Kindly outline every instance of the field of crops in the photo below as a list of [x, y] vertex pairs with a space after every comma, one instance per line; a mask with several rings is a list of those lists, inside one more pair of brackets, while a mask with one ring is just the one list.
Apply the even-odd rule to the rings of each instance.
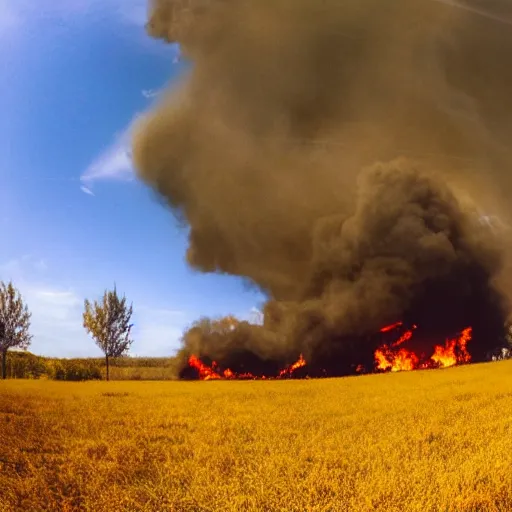
[[443, 370], [421, 371], [338, 379], [261, 382], [59, 382], [40, 380], [8, 380], [0, 383], [0, 511], [130, 511], [289, 511], [421, 511], [512, 511], [512, 360]]
[[[11, 379], [43, 379], [73, 381], [104, 379], [106, 375], [105, 358], [80, 358], [70, 359], [42, 357], [23, 351], [8, 351], [6, 365], [6, 376]], [[159, 358], [129, 357], [110, 358], [110, 379], [115, 380], [176, 380], [179, 371], [176, 357]]]

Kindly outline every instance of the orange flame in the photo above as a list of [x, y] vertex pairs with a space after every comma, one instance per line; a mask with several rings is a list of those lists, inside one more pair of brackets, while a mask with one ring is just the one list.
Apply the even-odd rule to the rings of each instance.
[[[470, 362], [471, 356], [467, 349], [467, 345], [472, 336], [472, 328], [468, 327], [462, 331], [458, 337], [446, 340], [444, 346], [435, 345], [433, 355], [427, 360], [422, 354], [421, 358], [413, 352], [401, 346], [413, 337], [413, 331], [418, 327], [414, 324], [411, 329], [404, 332], [396, 341], [381, 346], [375, 351], [374, 356], [377, 370], [394, 372], [403, 371], [409, 371], [421, 368], [444, 368]], [[228, 368], [222, 371], [214, 360], [210, 366], [204, 364], [197, 356], [193, 355], [188, 359], [189, 366], [198, 370], [200, 380], [237, 379], [267, 379], [267, 376], [256, 376], [248, 372], [244, 373], [237, 373]], [[281, 370], [274, 378], [284, 378], [292, 375], [298, 369], [308, 365], [301, 353], [296, 362]], [[386, 333], [402, 326], [402, 321], [385, 327], [379, 331]], [[363, 372], [364, 367], [360, 365], [356, 368], [357, 373]]]
[[[437, 367], [444, 368], [469, 362], [472, 358], [467, 349], [467, 343], [471, 340], [472, 332], [472, 327], [465, 328], [458, 338], [454, 338], [446, 341], [444, 346], [435, 345], [434, 353], [430, 358], [430, 362], [422, 362], [420, 365], [420, 359], [415, 353], [403, 348], [397, 351], [392, 350], [412, 338], [413, 330], [406, 331], [397, 341], [393, 342], [390, 346], [384, 345], [375, 351], [374, 355], [377, 369], [385, 371], [389, 370], [393, 372], [398, 371], [408, 371], [420, 368], [427, 368], [432, 367], [432, 362]], [[387, 332], [402, 324], [398, 323], [391, 326], [386, 327], [380, 332]], [[413, 329], [417, 329], [414, 324]]]
[[402, 371], [409, 371], [414, 369], [418, 366], [419, 359], [414, 353], [404, 349], [400, 349], [398, 352], [394, 353], [385, 346], [382, 350], [378, 349], [375, 353], [375, 359], [377, 363], [377, 368], [381, 370], [385, 370], [389, 369], [393, 372]]
[[[413, 330], [408, 330], [395, 342], [390, 346], [395, 347], [396, 347], [402, 344], [412, 338], [413, 334]], [[415, 327], [417, 326], [413, 326], [413, 329], [417, 328]]]
[[[200, 380], [237, 379], [257, 379], [266, 380], [267, 376], [258, 377], [248, 372], [244, 373], [235, 373], [229, 368], [221, 372], [217, 363], [213, 360], [211, 367], [205, 364], [196, 356], [192, 354], [188, 361], [189, 366], [198, 370]], [[299, 359], [294, 363], [288, 367], [280, 371], [277, 377], [278, 378], [291, 375], [299, 368], [306, 366], [308, 364], [301, 353]]]
[[405, 349], [401, 349], [395, 356], [391, 370], [392, 372], [401, 371], [410, 371], [416, 368], [419, 361], [419, 358], [414, 353], [409, 351]]
[[470, 362], [471, 356], [468, 352], [466, 346], [472, 335], [472, 328], [470, 327], [463, 330], [459, 338], [454, 338], [446, 341], [444, 347], [436, 345], [434, 354], [431, 356], [431, 360], [438, 364], [442, 368], [453, 366], [457, 364]]
[[[413, 370], [416, 366], [418, 362], [418, 358], [414, 353], [404, 349], [401, 349], [397, 352], [392, 351], [391, 348], [396, 348], [412, 338], [413, 334], [413, 330], [408, 330], [397, 340], [390, 345], [392, 346], [384, 345], [374, 353], [377, 365], [377, 369], [384, 370], [390, 369], [392, 372], [399, 371], [406, 371]], [[380, 332], [388, 332], [397, 327], [402, 326], [401, 322], [382, 328]], [[414, 324], [413, 329], [417, 328]]]
[[402, 326], [404, 324], [401, 322], [396, 322], [396, 323], [386, 326], [380, 329], [380, 333], [381, 331], [383, 333], [388, 332]]
[[300, 356], [298, 360], [287, 368], [284, 369], [280, 371], [279, 376], [281, 377], [286, 375], [290, 375], [296, 370], [299, 368], [306, 366], [306, 360], [304, 359], [302, 354], [300, 354]]
[[224, 378], [225, 378], [229, 379], [234, 377], [234, 373], [228, 368], [223, 373]]
[[[219, 379], [221, 378], [219, 374], [215, 372], [215, 370], [201, 362], [195, 355], [191, 355], [188, 362], [190, 366], [197, 369], [199, 373], [200, 380], [208, 380]], [[216, 366], [215, 361], [212, 365], [212, 368]]]
[[459, 339], [460, 358], [460, 362], [465, 363], [469, 363], [471, 360], [471, 356], [467, 349], [467, 344], [472, 338], [472, 327], [468, 327], [462, 331], [462, 333]]
[[387, 356], [384, 354], [383, 350], [379, 349], [375, 351], [375, 360], [377, 364], [377, 369], [383, 370], [387, 370], [387, 369], [392, 367], [392, 363], [388, 360]]

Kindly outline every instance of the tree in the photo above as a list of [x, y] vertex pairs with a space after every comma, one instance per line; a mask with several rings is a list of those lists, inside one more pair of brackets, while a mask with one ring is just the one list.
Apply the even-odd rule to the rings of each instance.
[[31, 314], [24, 303], [21, 295], [11, 282], [7, 283], [1, 282], [0, 285], [0, 351], [2, 354], [2, 378], [6, 379], [6, 367], [7, 351], [11, 348], [19, 348], [25, 350], [29, 347], [32, 337], [29, 332]]
[[83, 315], [83, 325], [89, 334], [94, 338], [96, 343], [104, 353], [106, 361], [106, 379], [109, 380], [109, 358], [114, 357], [119, 357], [127, 353], [133, 341], [130, 336], [133, 325], [130, 321], [133, 311], [133, 305], [127, 308], [126, 301], [126, 297], [119, 298], [117, 292], [115, 285], [113, 291], [105, 291], [101, 302], [95, 301], [93, 305], [86, 299], [84, 304], [85, 308]]

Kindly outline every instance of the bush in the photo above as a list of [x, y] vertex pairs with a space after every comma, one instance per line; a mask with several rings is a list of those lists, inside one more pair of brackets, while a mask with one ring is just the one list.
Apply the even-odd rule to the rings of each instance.
[[[104, 376], [105, 368], [105, 358], [62, 359], [41, 357], [25, 351], [8, 351], [7, 356], [7, 378], [32, 379], [47, 378], [52, 380], [71, 381], [101, 380]], [[173, 380], [177, 378], [179, 362], [175, 357], [161, 358], [123, 357], [112, 359], [110, 363], [111, 369], [111, 376], [113, 380]]]
[[47, 372], [48, 378], [56, 380], [69, 381], [101, 380], [102, 376], [100, 367], [93, 363], [87, 360], [78, 360], [74, 359], [68, 360], [63, 359], [61, 360], [52, 360], [47, 362]]
[[46, 373], [46, 367], [43, 358], [34, 355], [28, 352], [9, 351], [7, 354], [6, 369], [7, 377], [19, 379], [37, 379]]

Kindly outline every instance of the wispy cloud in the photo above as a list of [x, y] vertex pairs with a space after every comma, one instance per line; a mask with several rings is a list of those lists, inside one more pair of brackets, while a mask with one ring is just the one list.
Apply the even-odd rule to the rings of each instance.
[[256, 307], [252, 307], [248, 316], [249, 316], [248, 321], [255, 324], [262, 325], [263, 323], [263, 312], [259, 309]]
[[26, 295], [29, 299], [32, 298], [35, 304], [39, 304], [44, 306], [44, 318], [53, 322], [67, 319], [70, 312], [80, 308], [82, 301], [74, 291], [70, 290], [63, 290], [52, 288], [30, 288]]
[[145, 306], [140, 306], [134, 312], [134, 343], [132, 349], [133, 353], [138, 354], [144, 354], [147, 356], [170, 356], [178, 349], [181, 337], [190, 320], [189, 316], [184, 311], [172, 309], [152, 308]]
[[131, 0], [131, 2], [124, 0], [110, 0], [117, 4], [117, 8], [119, 15], [127, 22], [139, 26], [143, 26], [147, 23], [148, 17], [148, 7], [149, 3], [148, 0]]
[[[107, 180], [130, 181], [134, 180], [134, 174], [133, 163], [131, 153], [131, 142], [134, 126], [137, 121], [145, 112], [138, 112], [133, 117], [130, 123], [123, 129], [121, 133], [114, 137], [113, 143], [97, 156], [81, 176], [81, 181], [83, 186], [82, 191], [93, 194], [92, 187], [94, 182]], [[158, 89], [144, 89], [141, 94], [150, 100], [148, 108], [152, 106], [157, 99], [163, 92], [163, 88]], [[84, 191], [85, 187], [89, 192]]]
[[0, 37], [9, 35], [13, 31], [17, 29], [21, 24], [22, 20], [20, 15], [16, 9], [14, 8], [14, 4], [4, 0], [0, 0]]
[[94, 196], [95, 194], [87, 187], [83, 185], [80, 188], [82, 192], [83, 192], [88, 195]]
[[54, 284], [48, 284], [48, 276], [49, 266], [44, 259], [35, 257], [31, 255], [25, 255], [16, 259], [12, 259], [0, 264], [0, 275], [3, 280], [12, 281], [19, 290], [32, 315], [31, 320], [31, 332], [33, 336], [31, 351], [43, 355], [63, 357], [85, 355], [98, 355], [82, 327], [82, 300], [78, 293], [72, 289]]
[[160, 90], [148, 89], [144, 89], [143, 91], [142, 89], [142, 94], [145, 98], [149, 99], [157, 97], [161, 92]]
[[48, 266], [45, 260], [41, 259], [34, 261], [34, 268], [39, 272], [44, 272], [48, 270]]
[[30, 331], [33, 336], [31, 351], [41, 355], [66, 357], [75, 356], [98, 355], [82, 327], [82, 300], [73, 290], [45, 284], [40, 274], [47, 271], [47, 266], [44, 260], [37, 260], [27, 256], [0, 265], [0, 271], [4, 279], [13, 281], [15, 285], [20, 291], [24, 300], [32, 314]]
[[32, 314], [31, 321], [31, 330], [33, 337], [31, 351], [41, 355], [59, 357], [73, 357], [100, 356], [101, 352], [87, 335], [82, 325], [82, 318], [83, 300], [73, 289], [62, 289], [55, 287], [34, 287], [29, 285], [24, 286], [22, 292], [25, 300]]
[[0, 264], [0, 279], [7, 281], [11, 280], [13, 281], [17, 281], [24, 278], [27, 274], [34, 278], [48, 270], [48, 265], [44, 259], [35, 257], [32, 255], [28, 254], [20, 257], [8, 260]]
[[[22, 288], [23, 296], [32, 314], [31, 330], [34, 337], [31, 349], [36, 354], [58, 357], [94, 357], [101, 356], [100, 350], [92, 339], [86, 332], [82, 325], [83, 299], [75, 290], [53, 287], [33, 287], [29, 285]], [[171, 310], [153, 309], [135, 304], [133, 318], [134, 326], [133, 333], [134, 343], [130, 353], [148, 357], [171, 356], [179, 346], [179, 341], [189, 318], [184, 312]]]
[[[26, 255], [0, 264], [0, 279], [7, 281], [12, 280], [21, 293], [32, 314], [31, 322], [32, 344], [29, 351], [41, 355], [59, 357], [94, 357], [101, 356], [101, 351], [83, 328], [82, 316], [84, 299], [88, 294], [56, 279], [45, 260], [31, 255]], [[181, 335], [193, 317], [185, 311], [170, 306], [166, 307], [150, 305], [139, 298], [128, 296], [129, 300], [134, 302], [133, 329], [134, 343], [131, 352], [143, 356], [171, 356], [179, 346]], [[101, 290], [98, 294], [90, 296], [92, 300], [102, 298]]]
[[138, 114], [131, 123], [114, 140], [111, 146], [101, 153], [93, 161], [81, 176], [81, 180], [85, 188], [91, 192], [92, 183], [99, 180], [112, 180], [131, 181], [133, 178], [133, 167], [131, 155], [131, 137], [134, 123], [138, 116]]

